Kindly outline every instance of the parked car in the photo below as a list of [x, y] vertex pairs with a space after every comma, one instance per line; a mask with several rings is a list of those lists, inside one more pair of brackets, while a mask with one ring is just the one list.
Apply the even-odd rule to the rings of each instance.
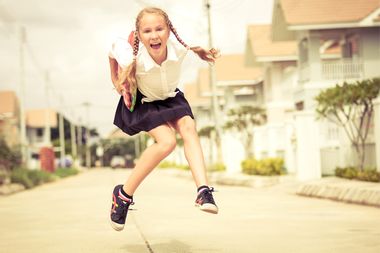
[[122, 156], [113, 156], [110, 162], [110, 163], [111, 168], [125, 168], [126, 166], [126, 161], [124, 157]]

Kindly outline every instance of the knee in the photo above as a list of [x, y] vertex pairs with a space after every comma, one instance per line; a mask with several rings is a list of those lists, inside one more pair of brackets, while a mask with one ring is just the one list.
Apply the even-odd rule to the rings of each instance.
[[163, 140], [158, 141], [157, 143], [160, 147], [160, 149], [163, 153], [168, 154], [172, 152], [175, 149], [176, 145], [176, 140], [174, 136], [173, 137], [167, 138]]
[[181, 122], [178, 126], [179, 132], [182, 137], [185, 138], [188, 136], [193, 136], [196, 134], [197, 134], [195, 122], [192, 118], [187, 118]]

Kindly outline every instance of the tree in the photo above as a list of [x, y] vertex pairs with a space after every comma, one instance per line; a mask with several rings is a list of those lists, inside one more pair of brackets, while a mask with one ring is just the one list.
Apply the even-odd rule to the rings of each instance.
[[254, 153], [252, 147], [254, 139], [253, 132], [253, 127], [257, 125], [263, 125], [266, 121], [266, 114], [264, 109], [259, 107], [253, 106], [242, 106], [235, 109], [230, 109], [227, 114], [229, 119], [224, 126], [225, 129], [233, 129], [238, 131], [242, 136], [242, 141], [243, 141], [246, 153], [246, 157], [249, 158], [254, 157]]
[[318, 103], [316, 110], [319, 117], [327, 119], [335, 123], [343, 128], [352, 145], [353, 145], [358, 156], [358, 167], [363, 171], [365, 158], [365, 145], [373, 115], [373, 100], [379, 95], [380, 87], [380, 78], [375, 78], [349, 83], [345, 82], [341, 85], [336, 85], [335, 87], [324, 90], [315, 98]]

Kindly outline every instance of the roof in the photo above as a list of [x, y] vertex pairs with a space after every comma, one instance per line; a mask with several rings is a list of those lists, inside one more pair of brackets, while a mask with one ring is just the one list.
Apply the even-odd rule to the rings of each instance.
[[262, 68], [249, 67], [245, 65], [244, 58], [244, 54], [232, 54], [230, 55], [225, 55], [216, 61], [215, 68], [216, 66], [216, 73], [217, 81], [247, 80], [250, 81], [252, 80], [256, 80], [262, 76]]
[[292, 60], [296, 60], [297, 50], [297, 43], [295, 40], [283, 41], [273, 41], [271, 37], [272, 33], [271, 29], [271, 25], [248, 25], [248, 46], [251, 46], [253, 54], [257, 61], [260, 61], [260, 57], [270, 58], [269, 61], [276, 61], [276, 56], [278, 60], [279, 59]]
[[206, 97], [201, 96], [200, 93], [200, 92], [196, 83], [188, 83], [190, 84], [185, 84], [184, 89], [184, 94], [187, 100], [191, 106], [210, 106], [210, 99]]
[[380, 8], [380, 0], [364, 0], [360, 1], [356, 0], [333, 0], [335, 1], [327, 0], [279, 0], [283, 10], [286, 22], [289, 25], [323, 24], [357, 22], [362, 20], [378, 9]]
[[18, 108], [18, 102], [17, 97], [14, 91], [1, 91], [0, 94], [0, 114], [5, 115], [13, 115], [17, 112]]
[[[263, 75], [263, 71], [261, 67], [256, 67], [246, 66], [244, 60], [244, 54], [231, 54], [229, 55], [223, 55], [216, 61], [215, 68], [216, 79], [218, 88], [218, 91], [220, 91], [220, 86], [231, 85], [253, 85], [262, 80]], [[201, 95], [210, 95], [211, 89], [210, 90], [209, 72], [208, 68], [201, 68], [198, 74], [198, 81], [197, 85]]]
[[[31, 110], [27, 110], [26, 113], [26, 124], [28, 127], [37, 128], [41, 128], [45, 126], [46, 114], [46, 109], [35, 109]], [[57, 127], [57, 112], [53, 110], [49, 109], [47, 110], [49, 118], [50, 126], [51, 127]]]

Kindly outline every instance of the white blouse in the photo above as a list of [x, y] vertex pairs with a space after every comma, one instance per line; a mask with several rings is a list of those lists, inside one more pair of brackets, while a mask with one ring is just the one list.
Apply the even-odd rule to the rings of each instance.
[[[167, 43], [167, 58], [160, 66], [152, 59], [144, 45], [140, 46], [138, 55], [137, 56], [137, 62], [136, 77], [138, 89], [145, 96], [142, 100], [142, 102], [150, 102], [158, 100], [164, 100], [170, 97], [173, 97], [177, 94], [176, 89], [178, 85], [180, 77], [181, 65], [186, 55], [188, 50], [181, 45], [177, 45], [169, 39]], [[112, 47], [109, 53], [109, 57], [114, 58], [118, 63], [121, 69], [126, 68], [133, 60], [133, 49], [126, 39], [122, 38], [118, 38], [112, 45]]]

